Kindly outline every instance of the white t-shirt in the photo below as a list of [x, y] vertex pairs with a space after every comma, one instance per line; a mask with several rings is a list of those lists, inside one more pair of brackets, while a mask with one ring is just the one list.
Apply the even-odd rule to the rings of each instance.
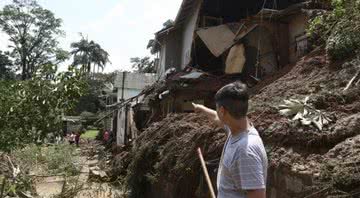
[[252, 127], [246, 131], [232, 137], [229, 127], [225, 127], [228, 133], [228, 137], [223, 150], [222, 156], [220, 161], [217, 179], [218, 198], [246, 198], [246, 190], [266, 189], [266, 183], [268, 163], [267, 155], [262, 141], [256, 129]]

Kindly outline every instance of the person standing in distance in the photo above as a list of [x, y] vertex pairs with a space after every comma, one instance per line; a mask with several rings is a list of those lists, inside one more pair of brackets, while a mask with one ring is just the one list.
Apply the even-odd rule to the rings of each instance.
[[249, 95], [247, 86], [240, 82], [235, 82], [225, 86], [218, 91], [215, 97], [216, 107], [216, 111], [199, 104], [192, 104], [196, 112], [204, 114], [220, 126], [224, 128], [228, 136], [224, 146], [219, 166], [217, 177], [217, 182], [218, 198], [266, 198], [266, 185], [268, 162], [266, 151], [264, 147], [263, 142], [257, 131], [247, 117]]

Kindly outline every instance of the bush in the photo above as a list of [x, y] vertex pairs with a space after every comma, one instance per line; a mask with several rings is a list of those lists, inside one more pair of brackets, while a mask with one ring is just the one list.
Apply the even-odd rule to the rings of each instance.
[[51, 134], [56, 135], [62, 133], [62, 114], [70, 112], [78, 99], [84, 92], [86, 85], [82, 74], [79, 70], [73, 69], [66, 72], [57, 73], [50, 73], [56, 77], [49, 79], [49, 71], [46, 70], [51, 68], [43, 67], [44, 71], [40, 71], [30, 79], [25, 81], [0, 81], [0, 119], [2, 124], [0, 126], [0, 150], [9, 152], [14, 148], [24, 146], [27, 144], [41, 142], [47, 138]]
[[308, 29], [308, 32], [316, 45], [325, 45], [328, 54], [331, 60], [335, 61], [349, 57], [353, 56], [360, 48], [360, 0], [332, 0], [331, 3], [333, 9], [326, 13], [316, 17], [310, 21], [310, 25]]
[[74, 155], [74, 150], [72, 146], [67, 144], [63, 144], [46, 147], [42, 147], [32, 144], [24, 148], [16, 150], [12, 154], [21, 168], [21, 170], [25, 171], [29, 171], [30, 169], [34, 169], [34, 167], [38, 167], [38, 169], [45, 172], [44, 174], [58, 174], [62, 173], [70, 176], [78, 174], [80, 170], [76, 166]]

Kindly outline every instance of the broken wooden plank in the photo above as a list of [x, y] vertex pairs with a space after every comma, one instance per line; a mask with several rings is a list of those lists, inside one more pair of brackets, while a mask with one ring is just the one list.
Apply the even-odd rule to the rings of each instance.
[[231, 74], [242, 73], [246, 61], [245, 52], [245, 48], [243, 44], [236, 44], [238, 45], [234, 45], [230, 50], [229, 54], [227, 58], [226, 63], [225, 73], [227, 74]]

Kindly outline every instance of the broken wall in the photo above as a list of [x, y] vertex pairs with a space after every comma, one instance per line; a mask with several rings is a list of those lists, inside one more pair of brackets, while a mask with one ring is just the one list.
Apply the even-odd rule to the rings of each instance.
[[166, 71], [165, 67], [166, 63], [166, 43], [162, 43], [161, 46], [160, 55], [159, 68], [157, 68], [157, 74], [159, 77], [163, 77], [164, 76]]
[[117, 145], [124, 145], [125, 143], [125, 124], [126, 118], [125, 107], [118, 111], [117, 116], [117, 126], [116, 137], [116, 141]]
[[166, 50], [165, 67], [165, 71], [171, 68], [175, 68], [177, 71], [181, 70], [181, 60], [178, 58], [180, 57], [182, 53], [182, 49], [181, 42], [182, 42], [181, 38], [181, 34], [182, 34], [181, 30], [175, 30], [170, 32], [165, 41], [166, 45], [165, 46]]
[[192, 10], [190, 15], [183, 25], [183, 37], [182, 42], [181, 63], [181, 67], [183, 68], [189, 64], [191, 60], [191, 53], [194, 35], [195, 29], [197, 26], [198, 18], [201, 5], [201, 1], [197, 1], [193, 9]]

